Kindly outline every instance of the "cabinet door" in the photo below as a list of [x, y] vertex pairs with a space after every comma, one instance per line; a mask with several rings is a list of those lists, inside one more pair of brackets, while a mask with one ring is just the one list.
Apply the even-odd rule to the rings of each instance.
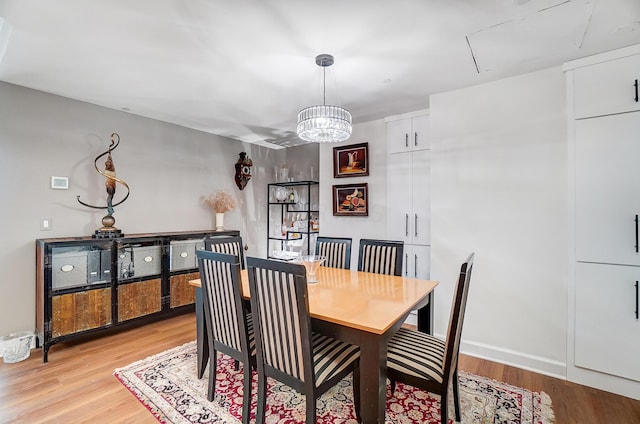
[[640, 322], [636, 317], [636, 312], [638, 299], [635, 286], [640, 279], [640, 268], [628, 266], [578, 263], [576, 267], [575, 356], [575, 365], [615, 375], [640, 382]]
[[423, 115], [412, 118], [412, 133], [411, 140], [413, 144], [412, 149], [415, 150], [419, 150], [430, 149], [430, 122], [429, 115]]
[[430, 246], [426, 246], [406, 244], [405, 243], [404, 248], [403, 271], [402, 275], [409, 278], [428, 279], [430, 278]]
[[388, 160], [388, 199], [389, 203], [388, 208], [388, 226], [389, 238], [393, 240], [400, 240], [410, 244], [412, 237], [411, 229], [413, 216], [411, 212], [412, 208], [412, 153], [397, 153], [389, 155]]
[[412, 193], [411, 197], [412, 205], [412, 209], [409, 226], [411, 233], [411, 243], [415, 244], [426, 245], [430, 245], [430, 220], [431, 216], [430, 207], [430, 150], [414, 151], [412, 157]]
[[640, 212], [640, 169], [637, 162], [640, 157], [640, 145], [638, 139], [640, 132], [640, 112], [635, 112], [576, 121], [576, 257], [578, 261], [599, 262], [618, 264], [640, 265], [640, 257], [638, 253], [636, 235], [637, 228], [636, 217]]
[[412, 121], [410, 118], [387, 122], [387, 133], [388, 153], [395, 153], [412, 151], [413, 141], [411, 138], [412, 128]]
[[640, 104], [636, 98], [638, 89], [636, 85], [640, 77], [640, 55], [635, 55], [594, 65], [576, 69], [574, 73], [575, 95], [575, 117], [580, 118], [640, 110]]

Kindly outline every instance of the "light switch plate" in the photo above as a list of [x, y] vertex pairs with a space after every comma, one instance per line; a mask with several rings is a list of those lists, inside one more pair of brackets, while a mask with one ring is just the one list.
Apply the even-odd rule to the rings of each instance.
[[51, 188], [54, 189], [61, 189], [65, 190], [69, 188], [69, 184], [68, 177], [64, 177], [52, 176], [51, 179]]

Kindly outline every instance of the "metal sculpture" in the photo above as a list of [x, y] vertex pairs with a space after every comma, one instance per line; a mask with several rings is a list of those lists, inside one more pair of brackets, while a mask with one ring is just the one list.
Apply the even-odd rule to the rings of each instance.
[[[98, 206], [89, 204], [80, 200], [80, 195], [76, 196], [79, 203], [87, 207], [95, 209], [107, 209], [107, 215], [102, 218], [103, 227], [95, 231], [94, 238], [115, 238], [123, 236], [122, 232], [114, 226], [115, 222], [114, 213], [114, 207], [120, 205], [129, 197], [130, 191], [129, 187], [126, 182], [116, 177], [115, 167], [111, 153], [114, 150], [118, 147], [120, 140], [120, 136], [116, 133], [111, 133], [111, 143], [108, 150], [96, 157], [94, 161], [94, 166], [97, 172], [107, 178], [105, 184], [107, 195], [107, 206]], [[118, 202], [113, 203], [113, 199], [116, 191], [116, 183], [122, 184], [127, 190], [125, 197]], [[107, 155], [105, 163], [105, 169], [101, 170], [97, 163], [99, 159]]]

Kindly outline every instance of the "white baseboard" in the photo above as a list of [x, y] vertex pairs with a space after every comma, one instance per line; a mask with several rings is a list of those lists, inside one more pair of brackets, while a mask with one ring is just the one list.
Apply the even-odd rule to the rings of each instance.
[[[566, 363], [547, 358], [512, 350], [489, 345], [477, 342], [462, 340], [460, 348], [461, 353], [483, 359], [523, 369], [563, 380], [567, 380], [567, 368]], [[445, 338], [443, 334], [436, 334], [436, 337]]]

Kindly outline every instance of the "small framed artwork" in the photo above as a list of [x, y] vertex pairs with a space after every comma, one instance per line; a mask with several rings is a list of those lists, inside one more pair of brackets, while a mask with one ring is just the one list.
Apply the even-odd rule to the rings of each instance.
[[368, 184], [365, 183], [357, 184], [333, 185], [333, 216], [368, 216]]
[[334, 178], [365, 176], [369, 176], [368, 153], [368, 143], [361, 143], [347, 146], [333, 147], [333, 162]]

